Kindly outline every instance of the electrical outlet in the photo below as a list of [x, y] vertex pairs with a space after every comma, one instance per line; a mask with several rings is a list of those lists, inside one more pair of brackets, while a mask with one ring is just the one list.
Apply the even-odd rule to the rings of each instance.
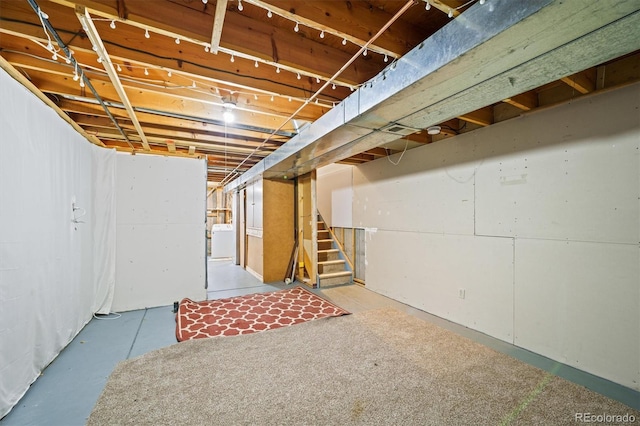
[[464, 288], [460, 288], [459, 291], [459, 298], [461, 299], [465, 299], [466, 294], [466, 290]]

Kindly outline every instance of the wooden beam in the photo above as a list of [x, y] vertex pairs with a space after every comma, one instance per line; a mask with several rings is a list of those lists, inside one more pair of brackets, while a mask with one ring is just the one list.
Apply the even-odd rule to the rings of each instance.
[[454, 6], [447, 4], [447, 2], [440, 0], [424, 0], [427, 2], [431, 4], [432, 6], [448, 15], [448, 14], [452, 14], [452, 18], [454, 18], [460, 15], [460, 13]]
[[174, 153], [176, 152], [176, 147], [175, 142], [171, 141], [172, 140], [167, 140], [166, 144], [167, 146], [168, 151]]
[[0, 57], [0, 67], [6, 71], [10, 76], [16, 80], [30, 91], [48, 106], [52, 108], [62, 119], [68, 123], [79, 133], [90, 142], [100, 146], [105, 146], [103, 142], [93, 135], [89, 134], [76, 123], [50, 99], [23, 75], [1, 56]]
[[[219, 51], [226, 54], [245, 59], [252, 65], [256, 61], [270, 65], [272, 70], [277, 66], [295, 75], [299, 73], [311, 79], [319, 78], [325, 80], [350, 59], [350, 53], [310, 39], [300, 37], [291, 31], [283, 31], [262, 20], [256, 20], [240, 13], [227, 13], [225, 20], [225, 39], [221, 41]], [[130, 32], [132, 26], [136, 29], [134, 37], [139, 37], [145, 30], [174, 39], [178, 38], [187, 41], [181, 48], [186, 50], [188, 46], [195, 47], [204, 55], [203, 48], [209, 45], [211, 29], [203, 24], [202, 12], [186, 8], [178, 8], [170, 2], [155, 2], [152, 10], [148, 9], [147, 2], [128, 2], [128, 18], [125, 26], [119, 29], [119, 37], [127, 37], [123, 31]], [[337, 85], [351, 87], [369, 79], [379, 72], [381, 66], [375, 63], [383, 60], [372, 56], [369, 60], [360, 59], [355, 67], [350, 67], [335, 81]], [[115, 9], [95, 0], [54, 0], [52, 2], [71, 7], [81, 5], [94, 14], [110, 20], [120, 20]], [[154, 63], [160, 57], [167, 57], [166, 44], [155, 54]], [[190, 22], [189, 30], [176, 26], [176, 22]], [[153, 35], [145, 44], [145, 51], [155, 44]], [[278, 59], [274, 57], [274, 46], [279, 53]], [[257, 71], [253, 70], [245, 75], [255, 75]]]
[[195, 155], [196, 149], [194, 146], [190, 146], [188, 152], [189, 155], [191, 156]]
[[216, 8], [212, 32], [211, 40], [210, 53], [217, 54], [220, 46], [220, 42], [226, 11], [228, 0], [216, 0]]
[[523, 93], [504, 100], [502, 101], [514, 106], [524, 111], [528, 111], [533, 109], [538, 106], [538, 97], [536, 91], [530, 91]]
[[81, 6], [77, 6], [75, 10], [78, 19], [82, 25], [94, 46], [99, 57], [102, 59], [103, 65], [112, 83], [127, 111], [141, 139], [144, 149], [148, 151], [150, 148], [147, 140], [138, 121], [132, 106], [122, 85], [115, 69], [101, 39], [87, 10]]
[[587, 94], [594, 91], [596, 87], [595, 86], [596, 71], [595, 68], [593, 68], [562, 78], [560, 80], [582, 94]]
[[488, 106], [483, 108], [482, 108], [464, 115], [457, 117], [463, 120], [469, 122], [482, 126], [488, 126], [494, 123], [493, 112], [493, 106]]
[[[318, 32], [323, 32], [347, 41], [358, 46], [363, 46], [368, 40], [357, 37], [349, 33], [335, 29], [335, 23], [331, 26], [320, 23], [312, 19], [307, 18], [299, 9], [305, 7], [302, 4], [297, 10], [292, 7], [288, 8], [280, 7], [279, 2], [268, 2], [261, 0], [244, 0], [245, 3], [252, 4], [272, 13], [283, 17], [304, 27], [312, 29]], [[400, 51], [396, 51], [387, 49], [377, 44], [371, 44], [370, 50], [393, 58], [397, 58], [406, 52]]]

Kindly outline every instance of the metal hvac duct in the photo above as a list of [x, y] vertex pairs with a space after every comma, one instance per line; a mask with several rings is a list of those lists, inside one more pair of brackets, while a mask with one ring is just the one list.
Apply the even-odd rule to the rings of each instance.
[[269, 178], [293, 177], [400, 138], [392, 127], [421, 129], [464, 114], [636, 50], [640, 49], [640, 2], [634, 0], [586, 2], [582, 0], [489, 0], [484, 5], [476, 4], [386, 69], [321, 118], [300, 131], [298, 135], [225, 187], [228, 192], [262, 176]]

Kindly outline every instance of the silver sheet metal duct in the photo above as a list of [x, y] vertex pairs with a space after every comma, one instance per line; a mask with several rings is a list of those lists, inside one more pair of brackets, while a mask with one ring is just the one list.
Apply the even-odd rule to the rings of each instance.
[[378, 75], [325, 115], [300, 131], [298, 135], [225, 187], [225, 191], [234, 190], [257, 178], [291, 178], [397, 139], [401, 136], [389, 128], [399, 125], [412, 129], [421, 129], [467, 113], [631, 52], [640, 49], [640, 2], [636, 0], [607, 1], [559, 0], [488, 0], [484, 5], [476, 4]]

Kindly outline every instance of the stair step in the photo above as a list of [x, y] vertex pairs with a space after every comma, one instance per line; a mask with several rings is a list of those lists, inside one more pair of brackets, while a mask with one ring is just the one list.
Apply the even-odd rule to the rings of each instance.
[[338, 259], [339, 255], [339, 251], [340, 250], [331, 248], [329, 249], [325, 249], [323, 250], [321, 249], [317, 251], [319, 261], [325, 261], [334, 260]]
[[340, 272], [334, 272], [323, 274], [322, 274], [317, 275], [322, 279], [334, 278], [341, 277], [351, 276], [352, 275], [351, 271], [342, 271]]
[[341, 272], [334, 272], [323, 274], [318, 274], [318, 279], [319, 287], [328, 287], [347, 284], [352, 284], [352, 273], [349, 271], [343, 271]]
[[330, 243], [334, 241], [331, 239], [318, 239], [317, 243]]
[[318, 265], [325, 266], [341, 264], [345, 264], [345, 261], [340, 259], [336, 259], [338, 260], [334, 260], [320, 261], [319, 260]]
[[346, 264], [344, 260], [340, 259], [331, 260], [321, 261], [318, 262], [318, 273], [321, 274], [337, 272], [344, 272], [346, 268]]

